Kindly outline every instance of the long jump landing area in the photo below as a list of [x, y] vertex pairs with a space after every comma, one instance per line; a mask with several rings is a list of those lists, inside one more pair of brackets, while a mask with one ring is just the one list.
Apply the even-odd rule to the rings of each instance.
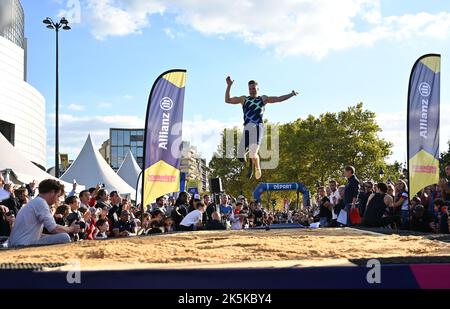
[[[6, 250], [0, 250], [0, 288], [173, 288], [177, 289], [190, 288], [249, 288], [253, 289], [300, 288], [450, 288], [450, 244], [424, 236], [410, 236], [388, 235], [349, 228], [331, 229], [285, 229], [203, 232], [195, 232], [99, 241], [86, 241], [64, 245]], [[381, 282], [376, 283], [367, 281], [368, 273], [372, 268], [366, 262], [376, 258], [381, 264], [380, 268]], [[67, 273], [81, 270], [81, 283], [74, 284], [67, 281]]]

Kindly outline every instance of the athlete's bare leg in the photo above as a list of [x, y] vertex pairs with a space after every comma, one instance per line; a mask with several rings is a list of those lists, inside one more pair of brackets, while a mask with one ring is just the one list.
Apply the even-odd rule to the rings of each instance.
[[255, 173], [255, 177], [256, 179], [260, 179], [262, 175], [260, 163], [260, 158], [258, 154], [259, 150], [259, 145], [250, 145], [250, 157], [252, 161]]

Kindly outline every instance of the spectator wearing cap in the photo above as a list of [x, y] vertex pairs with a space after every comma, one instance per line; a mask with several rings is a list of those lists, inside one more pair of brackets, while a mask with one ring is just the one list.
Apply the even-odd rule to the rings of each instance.
[[226, 230], [226, 226], [222, 223], [220, 215], [220, 213], [216, 211], [214, 212], [212, 212], [211, 217], [212, 219], [206, 223], [206, 230]]
[[192, 197], [189, 202], [188, 213], [191, 212], [196, 209], [196, 207], [197, 203], [201, 202], [201, 196], [199, 194], [195, 193]]
[[122, 212], [118, 221], [114, 223], [113, 230], [114, 236], [117, 237], [124, 237], [135, 236], [137, 232], [136, 224], [132, 221], [130, 219], [130, 214], [127, 210], [122, 211]]
[[183, 219], [180, 224], [180, 229], [183, 231], [193, 231], [197, 229], [201, 229], [202, 225], [203, 213], [205, 210], [204, 204], [200, 202], [198, 202], [196, 206], [196, 209], [186, 215]]

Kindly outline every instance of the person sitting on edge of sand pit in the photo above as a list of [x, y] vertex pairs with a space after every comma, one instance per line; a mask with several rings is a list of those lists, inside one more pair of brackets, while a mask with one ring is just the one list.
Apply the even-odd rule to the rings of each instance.
[[183, 219], [180, 224], [180, 230], [183, 231], [193, 231], [197, 229], [201, 229], [202, 227], [202, 223], [203, 213], [205, 210], [204, 204], [200, 202], [198, 202], [196, 206], [196, 209], [186, 215]]
[[[56, 224], [55, 220], [50, 210], [50, 205], [57, 203], [64, 190], [64, 185], [57, 181], [52, 179], [43, 180], [39, 185], [39, 196], [31, 201], [19, 211], [8, 242], [8, 246], [12, 247], [36, 245], [45, 245], [69, 243], [70, 241], [69, 233], [78, 233], [81, 227], [74, 222], [68, 227], [63, 226]], [[42, 232], [44, 227], [53, 234], [42, 237]]]
[[216, 211], [214, 212], [212, 212], [211, 216], [212, 220], [209, 221], [206, 225], [206, 230], [226, 230], [226, 228], [225, 224], [222, 223], [220, 213]]

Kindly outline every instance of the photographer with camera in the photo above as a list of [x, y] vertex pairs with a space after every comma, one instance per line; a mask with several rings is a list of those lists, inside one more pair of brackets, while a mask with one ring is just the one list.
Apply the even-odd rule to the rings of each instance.
[[[79, 233], [80, 226], [73, 223], [68, 227], [57, 225], [53, 216], [50, 210], [50, 206], [58, 202], [59, 198], [64, 192], [64, 185], [56, 180], [50, 179], [42, 181], [39, 185], [39, 195], [25, 206], [20, 211], [17, 215], [15, 223], [12, 229], [8, 244], [11, 247], [38, 245], [45, 245], [67, 243], [71, 241], [68, 233]], [[43, 236], [42, 231], [43, 226], [54, 235]]]

